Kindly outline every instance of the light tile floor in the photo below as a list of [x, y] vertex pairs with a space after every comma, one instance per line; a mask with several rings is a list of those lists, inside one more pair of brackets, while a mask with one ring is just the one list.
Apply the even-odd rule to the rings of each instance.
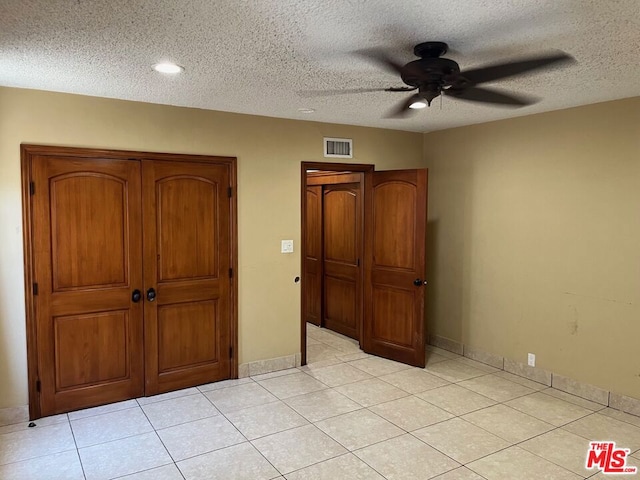
[[487, 480], [609, 478], [584, 467], [589, 440], [615, 440], [618, 446], [631, 449], [630, 465], [640, 466], [640, 418], [598, 405], [436, 348], [428, 348], [427, 368], [418, 369], [364, 354], [353, 340], [309, 325], [308, 366], [237, 380], [232, 380], [41, 419], [33, 429], [23, 424], [0, 426], [0, 480], [56, 479], [205, 480], [263, 479], [318, 480], [396, 479]]

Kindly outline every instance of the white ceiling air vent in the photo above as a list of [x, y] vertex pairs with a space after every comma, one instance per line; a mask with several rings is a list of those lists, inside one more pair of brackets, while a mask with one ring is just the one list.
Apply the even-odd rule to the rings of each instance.
[[353, 143], [352, 139], [334, 138], [324, 137], [324, 157], [345, 158], [353, 158]]

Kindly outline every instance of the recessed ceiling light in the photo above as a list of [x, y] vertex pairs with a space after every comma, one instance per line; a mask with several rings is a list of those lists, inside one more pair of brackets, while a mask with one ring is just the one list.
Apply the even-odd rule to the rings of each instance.
[[154, 70], [162, 73], [175, 74], [179, 73], [184, 71], [184, 67], [172, 63], [166, 62], [158, 63], [153, 66]]
[[300, 108], [299, 107], [298, 112], [305, 114], [310, 114], [315, 112], [315, 109], [311, 108]]
[[427, 103], [423, 101], [419, 100], [414, 102], [409, 106], [409, 108], [414, 109], [421, 109], [426, 107], [427, 105]]

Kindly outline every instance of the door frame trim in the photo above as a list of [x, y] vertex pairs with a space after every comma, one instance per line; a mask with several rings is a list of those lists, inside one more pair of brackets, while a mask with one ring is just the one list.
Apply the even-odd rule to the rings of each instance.
[[41, 405], [36, 383], [39, 377], [38, 352], [36, 329], [33, 283], [34, 276], [33, 265], [32, 209], [30, 187], [32, 179], [31, 156], [39, 152], [26, 145], [21, 145], [21, 165], [22, 199], [23, 241], [23, 259], [25, 303], [28, 383], [29, 419], [40, 418]]
[[[301, 352], [301, 365], [307, 365], [307, 346], [306, 335], [307, 331], [305, 314], [306, 310], [305, 281], [306, 275], [306, 206], [307, 170], [316, 170], [340, 172], [360, 172], [364, 174], [364, 179], [362, 187], [362, 198], [361, 207], [363, 210], [366, 201], [365, 194], [366, 189], [365, 185], [371, 181], [371, 177], [376, 165], [371, 164], [362, 164], [319, 162], [307, 162], [303, 161], [301, 164], [301, 246], [300, 250], [301, 254], [301, 308], [300, 312], [301, 334], [300, 344]], [[364, 236], [366, 218], [363, 214], [362, 221], [363, 234]], [[364, 273], [364, 259], [367, 256], [363, 250], [363, 261], [362, 270]], [[362, 321], [359, 327], [362, 331]], [[361, 314], [364, 313], [361, 307]], [[365, 243], [363, 235], [363, 245]]]
[[84, 148], [30, 144], [20, 144], [22, 203], [23, 254], [27, 355], [29, 419], [41, 418], [40, 396], [37, 389], [37, 382], [39, 378], [39, 371], [35, 308], [33, 286], [34, 277], [33, 266], [34, 262], [32, 221], [33, 213], [31, 198], [32, 166], [33, 157], [38, 155], [86, 158], [100, 158], [139, 161], [144, 159], [163, 161], [183, 161], [221, 164], [229, 166], [229, 181], [232, 193], [230, 204], [230, 263], [233, 269], [233, 275], [231, 279], [231, 297], [230, 307], [231, 311], [229, 339], [234, 352], [230, 362], [230, 378], [238, 378], [238, 250], [237, 157], [205, 155]]

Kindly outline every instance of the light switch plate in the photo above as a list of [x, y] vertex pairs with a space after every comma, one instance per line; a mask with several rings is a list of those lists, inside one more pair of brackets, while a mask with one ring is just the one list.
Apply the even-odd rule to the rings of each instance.
[[294, 252], [293, 241], [294, 240], [282, 240], [281, 243], [281, 253], [292, 253]]

